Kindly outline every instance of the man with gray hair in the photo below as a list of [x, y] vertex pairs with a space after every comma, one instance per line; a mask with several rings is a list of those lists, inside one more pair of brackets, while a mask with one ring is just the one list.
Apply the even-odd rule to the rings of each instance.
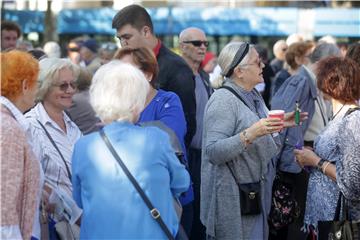
[[204, 58], [209, 43], [204, 32], [200, 28], [190, 27], [182, 31], [179, 36], [179, 46], [182, 57], [192, 70], [195, 81], [196, 114], [196, 131], [188, 150], [188, 158], [190, 174], [194, 184], [194, 198], [193, 207], [194, 213], [192, 230], [190, 237], [192, 239], [205, 239], [205, 228], [200, 221], [200, 186], [201, 164], [201, 153], [202, 139], [203, 121], [205, 106], [212, 92], [209, 81], [209, 75], [201, 69], [200, 65]]
[[285, 41], [281, 39], [276, 42], [273, 47], [273, 53], [275, 57], [270, 63], [270, 67], [271, 66], [274, 73], [275, 74], [281, 70], [283, 68], [285, 59], [285, 55], [288, 48], [288, 46]]
[[49, 41], [45, 43], [43, 49], [46, 54], [49, 58], [53, 57], [56, 58], [60, 58], [61, 56], [61, 50], [60, 46], [57, 42], [53, 41]]

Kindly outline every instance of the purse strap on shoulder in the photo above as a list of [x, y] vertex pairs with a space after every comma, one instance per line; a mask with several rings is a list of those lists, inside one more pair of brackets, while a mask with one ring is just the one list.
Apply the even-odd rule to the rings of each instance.
[[143, 200], [148, 208], [149, 208], [151, 216], [157, 221], [163, 231], [166, 235], [168, 239], [173, 240], [174, 240], [174, 238], [167, 226], [165, 224], [161, 217], [160, 212], [154, 207], [149, 199], [146, 195], [143, 190], [140, 186], [137, 181], [134, 177], [130, 172], [112, 145], [109, 139], [105, 133], [103, 127], [99, 132], [103, 140], [110, 151], [124, 172]]
[[233, 88], [227, 86], [223, 86], [220, 88], [223, 88], [231, 92], [232, 93], [242, 102], [251, 110], [251, 109], [248, 105], [243, 99]]
[[232, 168], [230, 167], [229, 163], [226, 163], [227, 166], [232, 176], [237, 184], [238, 185], [240, 185], [240, 183], [236, 177], [234, 172]]
[[[224, 86], [220, 87], [223, 88], [229, 91], [233, 94], [250, 109], [251, 112], [251, 108], [249, 106], [237, 92], [232, 88], [228, 86]], [[240, 183], [236, 177], [235, 173], [228, 163], [226, 163], [226, 164], [230, 171], [237, 184], [240, 185]], [[260, 179], [261, 178], [262, 173], [262, 164], [260, 163]], [[256, 90], [256, 93], [259, 94], [261, 94], [257, 92], [259, 91]], [[251, 172], [250, 173], [251, 175]], [[262, 181], [260, 180], [262, 179], [259, 180]]]
[[59, 154], [65, 165], [68, 176], [70, 180], [70, 182], [72, 181], [72, 177], [69, 167], [66, 162], [65, 159], [62, 154], [58, 147], [53, 139], [50, 134], [42, 123], [37, 119], [38, 122], [45, 132], [48, 138], [52, 144]]
[[354, 107], [356, 108], [352, 108], [348, 109], [349, 110], [345, 113], [344, 117], [345, 117], [356, 111], [360, 110], [360, 107]]

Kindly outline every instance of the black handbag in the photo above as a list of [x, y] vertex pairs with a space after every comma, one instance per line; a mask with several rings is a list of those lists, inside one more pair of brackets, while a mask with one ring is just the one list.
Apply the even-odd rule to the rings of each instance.
[[240, 184], [238, 185], [240, 190], [240, 198], [241, 214], [244, 215], [251, 215], [260, 214], [261, 212], [261, 199], [260, 195], [261, 187], [260, 182], [254, 182], [256, 183]]
[[[237, 179], [235, 175], [235, 174], [227, 162], [226, 164], [229, 169], [239, 188], [240, 200], [241, 215], [253, 215], [260, 214], [261, 212], [261, 183], [260, 181], [251, 183], [241, 184]], [[251, 110], [251, 109], [248, 105], [236, 91], [230, 87], [226, 86], [222, 86], [222, 88], [227, 90], [231, 92], [233, 94]], [[262, 168], [260, 168], [260, 176], [262, 172]]]
[[[356, 221], [350, 221], [349, 218], [348, 207], [345, 198], [341, 192], [340, 192], [337, 204], [334, 220], [332, 221], [318, 221], [318, 240], [360, 240], [360, 220]], [[342, 216], [345, 219], [340, 220], [340, 211]]]
[[240, 184], [235, 175], [235, 174], [227, 162], [226, 164], [232, 175], [239, 189], [240, 199], [240, 203], [241, 215], [253, 215], [260, 214], [261, 212], [261, 182], [248, 183], [244, 184]]

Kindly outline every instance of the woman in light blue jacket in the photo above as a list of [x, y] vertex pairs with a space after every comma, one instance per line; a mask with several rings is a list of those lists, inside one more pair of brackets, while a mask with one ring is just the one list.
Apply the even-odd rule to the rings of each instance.
[[[142, 127], [134, 125], [143, 109], [149, 86], [143, 74], [133, 66], [115, 60], [101, 67], [95, 74], [90, 91], [91, 104], [98, 115], [106, 125], [103, 130], [118, 154], [122, 160], [152, 203], [159, 211], [163, 220], [173, 236], [177, 233], [179, 224], [173, 203], [173, 196], [178, 196], [189, 188], [189, 176], [185, 168], [178, 160], [170, 144], [168, 135], [155, 127]], [[156, 221], [152, 217], [149, 210], [141, 197], [106, 146], [99, 133], [92, 133], [79, 140], [75, 147], [73, 157], [73, 194], [76, 201], [83, 210], [80, 239], [165, 239], [166, 235]]]

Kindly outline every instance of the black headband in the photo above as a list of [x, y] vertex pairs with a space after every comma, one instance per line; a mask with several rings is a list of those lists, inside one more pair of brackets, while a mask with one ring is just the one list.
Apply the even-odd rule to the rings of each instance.
[[244, 43], [246, 44], [242, 44], [236, 53], [234, 58], [231, 64], [227, 74], [226, 73], [225, 77], [230, 77], [232, 75], [235, 68], [244, 58], [248, 52], [249, 50], [249, 43]]

